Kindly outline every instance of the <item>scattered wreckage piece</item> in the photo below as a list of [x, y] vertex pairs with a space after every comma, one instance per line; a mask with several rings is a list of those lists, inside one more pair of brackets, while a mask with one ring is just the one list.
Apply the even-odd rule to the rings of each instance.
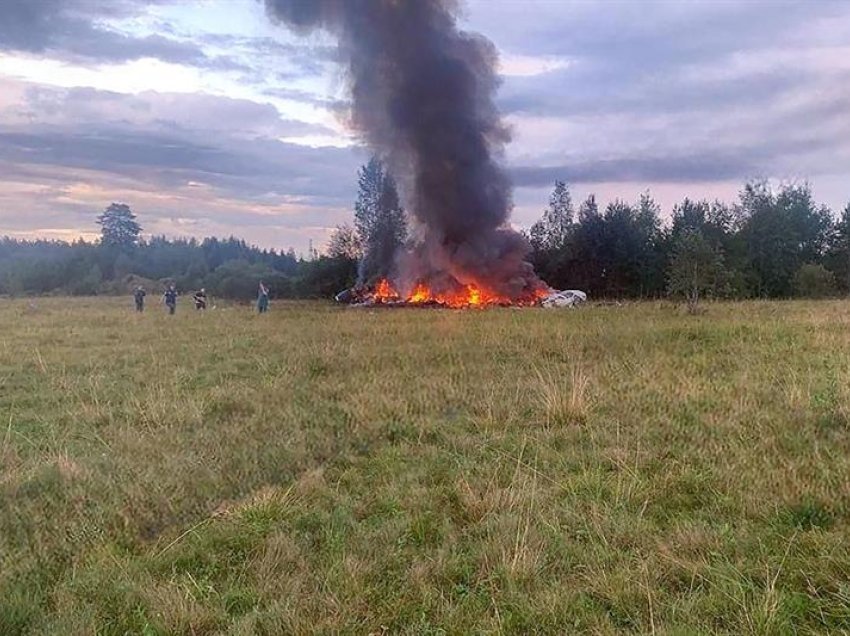
[[565, 290], [561, 291], [555, 291], [542, 299], [539, 306], [546, 308], [558, 308], [573, 307], [587, 301], [587, 294], [579, 290]]

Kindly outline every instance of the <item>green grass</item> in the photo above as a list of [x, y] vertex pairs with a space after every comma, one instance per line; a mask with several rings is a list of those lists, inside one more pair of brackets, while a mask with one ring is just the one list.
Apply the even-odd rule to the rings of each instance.
[[173, 319], [155, 307], [138, 317], [124, 301], [50, 299], [0, 302], [0, 634], [430, 634], [509, 633], [808, 634], [850, 632], [850, 302], [713, 304], [703, 316], [688, 316], [670, 304], [586, 307], [579, 310], [391, 311], [346, 310], [322, 304], [278, 304], [264, 318], [237, 307], [196, 315], [185, 302]]

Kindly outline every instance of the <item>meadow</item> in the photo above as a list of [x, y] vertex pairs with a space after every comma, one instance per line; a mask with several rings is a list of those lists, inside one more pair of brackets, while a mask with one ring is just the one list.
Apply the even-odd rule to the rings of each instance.
[[277, 303], [265, 317], [231, 305], [197, 316], [185, 299], [172, 319], [156, 305], [136, 316], [128, 299], [0, 300], [0, 635], [19, 634], [599, 634], [809, 634], [850, 632], [850, 301], [720, 303], [693, 317], [669, 303], [586, 306], [576, 310], [352, 310], [321, 303]]

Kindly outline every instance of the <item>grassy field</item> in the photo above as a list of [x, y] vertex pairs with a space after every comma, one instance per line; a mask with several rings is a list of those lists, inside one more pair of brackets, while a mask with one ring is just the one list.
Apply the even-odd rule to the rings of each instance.
[[800, 634], [850, 632], [850, 302], [717, 304], [694, 318], [667, 304], [586, 307], [579, 310], [397, 311], [346, 310], [323, 304], [278, 304], [263, 318], [235, 306], [196, 316], [185, 301], [173, 319], [156, 307], [137, 317], [124, 300], [0, 301], [0, 634], [456, 634], [515, 633]]

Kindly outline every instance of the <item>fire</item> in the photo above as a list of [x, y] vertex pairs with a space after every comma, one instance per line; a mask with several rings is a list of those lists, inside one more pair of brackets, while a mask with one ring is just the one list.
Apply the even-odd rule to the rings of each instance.
[[430, 286], [423, 281], [418, 282], [406, 296], [398, 293], [388, 279], [381, 279], [375, 286], [373, 292], [364, 298], [364, 302], [368, 304], [402, 304], [422, 306], [435, 306], [451, 308], [480, 308], [490, 306], [533, 305], [548, 294], [546, 290], [536, 290], [526, 298], [511, 298], [494, 293], [476, 284], [459, 285], [455, 290], [440, 292], [434, 292]]
[[425, 284], [420, 282], [414, 288], [407, 300], [411, 303], [419, 304], [427, 302], [433, 297], [430, 290]]
[[374, 301], [379, 303], [394, 302], [400, 300], [400, 297], [394, 290], [387, 279], [381, 279], [376, 286], [373, 295]]

